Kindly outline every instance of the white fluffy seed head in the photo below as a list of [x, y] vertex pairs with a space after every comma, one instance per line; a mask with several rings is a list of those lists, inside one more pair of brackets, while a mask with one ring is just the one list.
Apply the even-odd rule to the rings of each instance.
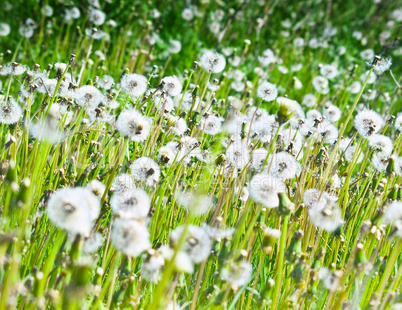
[[136, 98], [144, 94], [147, 89], [147, 80], [145, 76], [133, 73], [134, 74], [125, 74], [121, 79], [120, 84], [122, 92], [123, 92], [130, 96], [134, 98]]
[[149, 196], [143, 189], [138, 188], [120, 193], [115, 193], [112, 198], [110, 202], [111, 208], [114, 214], [119, 214], [120, 218], [133, 219], [142, 219], [146, 218], [148, 214], [150, 209], [150, 205], [151, 201]]
[[366, 109], [364, 109], [357, 114], [354, 121], [354, 125], [359, 134], [366, 138], [378, 132], [384, 125], [384, 120], [379, 114], [372, 110]]
[[388, 157], [392, 152], [393, 148], [393, 144], [392, 140], [388, 137], [383, 135], [377, 134], [373, 134], [375, 135], [371, 135], [368, 139], [369, 146], [376, 152], [377, 152], [379, 156], [384, 157]]
[[18, 122], [18, 121], [22, 116], [22, 110], [19, 105], [15, 100], [10, 97], [7, 101], [3, 100], [0, 100], [0, 123], [8, 124], [12, 124]]
[[230, 144], [226, 152], [226, 160], [229, 165], [234, 167], [238, 169], [243, 169], [248, 163], [250, 159], [250, 155], [247, 142], [246, 139], [241, 140], [240, 138], [236, 138], [234, 142]]
[[152, 123], [151, 119], [147, 117], [142, 115], [139, 111], [132, 109], [128, 110], [124, 110], [119, 116], [116, 123], [116, 126], [120, 134], [129, 138], [133, 141], [137, 142], [141, 142], [146, 140], [150, 132]]
[[53, 194], [51, 196], [48, 202], [47, 213], [49, 218], [54, 224], [54, 225], [67, 231], [71, 234], [74, 235], [78, 234], [84, 236], [88, 236], [92, 228], [93, 222], [98, 216], [100, 211], [99, 199], [89, 190], [85, 188], [77, 187], [75, 188], [65, 188], [58, 190]]
[[331, 122], [337, 122], [341, 117], [342, 113], [340, 109], [336, 106], [329, 102], [324, 106], [323, 111], [323, 115]]
[[300, 163], [296, 160], [294, 156], [286, 152], [280, 152], [269, 156], [267, 163], [267, 170], [269, 165], [270, 165], [269, 169], [269, 173], [278, 178], [282, 180], [292, 179], [301, 172], [301, 167]]
[[172, 96], [176, 96], [180, 94], [182, 89], [182, 84], [178, 78], [174, 76], [167, 76], [169, 77], [164, 77], [161, 82], [165, 83], [164, 84], [163, 87], [163, 91], [167, 93], [168, 95]]
[[204, 70], [210, 73], [218, 73], [223, 71], [226, 65], [226, 61], [223, 55], [220, 54], [212, 51], [206, 51], [202, 56], [200, 60], [202, 66]]
[[275, 84], [272, 84], [268, 82], [263, 82], [257, 89], [257, 96], [261, 98], [265, 101], [270, 102], [276, 99], [278, 94], [277, 89]]
[[132, 257], [137, 257], [143, 252], [151, 248], [150, 240], [150, 235], [148, 230], [146, 226], [142, 223], [132, 219], [128, 219], [116, 218], [113, 224], [111, 236], [111, 240], [116, 248], [118, 250], [122, 252], [126, 255]]
[[249, 184], [249, 194], [251, 198], [254, 202], [259, 203], [268, 208], [274, 208], [279, 206], [279, 199], [278, 194], [286, 190], [285, 184], [279, 179], [269, 174], [265, 173], [255, 174], [251, 180]]
[[78, 105], [87, 107], [88, 106], [95, 107], [99, 105], [102, 100], [103, 96], [101, 92], [94, 86], [90, 85], [85, 85], [76, 90], [76, 91], [74, 96]]
[[222, 130], [222, 125], [224, 120], [222, 117], [214, 115], [209, 115], [207, 116], [202, 118], [200, 121], [199, 127], [201, 131], [203, 131], [207, 134], [214, 135], [219, 134]]
[[144, 183], [149, 186], [155, 186], [159, 182], [160, 176], [160, 169], [157, 163], [152, 159], [148, 157], [140, 157], [135, 160], [132, 164], [130, 168], [133, 179]]

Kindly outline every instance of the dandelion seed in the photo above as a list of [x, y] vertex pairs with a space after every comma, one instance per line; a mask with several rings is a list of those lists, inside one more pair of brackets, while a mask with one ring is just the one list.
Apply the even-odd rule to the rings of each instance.
[[274, 176], [282, 180], [292, 179], [301, 172], [301, 165], [297, 161], [294, 156], [286, 152], [280, 152], [269, 156], [267, 163], [270, 163], [269, 173]]
[[117, 194], [123, 194], [132, 190], [136, 188], [135, 184], [130, 174], [124, 173], [120, 174], [115, 177], [112, 184], [112, 188], [114, 189]]
[[229, 165], [241, 170], [247, 165], [250, 159], [250, 156], [246, 139], [241, 140], [240, 138], [236, 138], [234, 142], [230, 144], [226, 152], [226, 160]]
[[89, 13], [89, 20], [94, 24], [98, 26], [102, 25], [105, 21], [106, 17], [106, 14], [103, 12], [97, 9], [91, 9]]
[[56, 191], [50, 198], [47, 205], [47, 213], [49, 218], [56, 226], [65, 230], [74, 235], [78, 234], [84, 236], [88, 236], [92, 228], [93, 221], [98, 217], [100, 210], [99, 199], [89, 190], [84, 188], [77, 187], [73, 188], [64, 188]]
[[110, 203], [113, 213], [118, 214], [121, 218], [132, 219], [145, 219], [149, 213], [151, 200], [149, 196], [143, 189], [139, 188], [135, 188], [127, 191], [116, 193], [112, 196]]
[[252, 267], [250, 263], [246, 261], [235, 262], [233, 261], [228, 261], [225, 265], [221, 272], [221, 279], [229, 283], [231, 287], [235, 290], [237, 290], [241, 287], [245, 285], [250, 281], [252, 273]]
[[129, 110], [124, 110], [119, 116], [116, 123], [116, 126], [121, 135], [125, 136], [136, 142], [141, 142], [146, 140], [150, 132], [152, 122], [150, 118], [143, 116], [138, 110], [131, 109]]
[[378, 155], [382, 157], [386, 157], [390, 155], [393, 149], [393, 144], [392, 140], [388, 137], [383, 135], [376, 134], [372, 134], [368, 139], [369, 146], [374, 149], [374, 151], [378, 153]]
[[184, 232], [184, 226], [180, 226], [171, 232], [171, 241], [173, 245], [178, 244], [182, 234], [185, 233], [185, 242], [180, 251], [186, 253], [193, 263], [199, 263], [206, 259], [209, 255], [211, 250], [212, 244], [211, 240], [205, 230], [198, 226], [193, 225], [189, 225], [186, 232]]
[[163, 89], [168, 95], [173, 96], [179, 95], [182, 89], [182, 84], [178, 78], [174, 76], [167, 76], [169, 77], [164, 77], [161, 82], [164, 83]]
[[160, 174], [160, 169], [155, 161], [148, 157], [141, 157], [136, 159], [133, 163], [130, 168], [133, 179], [144, 183], [149, 186], [155, 186], [159, 182]]
[[357, 114], [355, 118], [355, 127], [359, 134], [366, 138], [378, 132], [384, 125], [384, 121], [382, 117], [377, 113], [372, 110], [365, 109]]
[[212, 51], [206, 51], [202, 56], [200, 62], [204, 70], [210, 73], [219, 73], [223, 71], [226, 65], [226, 61], [223, 55], [220, 54]]
[[111, 236], [111, 240], [116, 248], [116, 249], [120, 251], [126, 255], [132, 257], [137, 257], [143, 252], [147, 250], [151, 247], [149, 231], [145, 225], [135, 220], [116, 218], [113, 224]]
[[86, 188], [90, 190], [94, 195], [100, 199], [102, 198], [106, 189], [106, 186], [101, 182], [95, 179], [94, 179], [86, 185]]
[[252, 154], [252, 158], [251, 167], [257, 171], [261, 171], [263, 167], [263, 165], [268, 156], [268, 152], [266, 149], [262, 149], [262, 148], [260, 149], [256, 149]]
[[7, 36], [10, 32], [11, 28], [10, 28], [9, 24], [5, 23], [0, 23], [0, 36]]
[[278, 194], [284, 192], [286, 188], [283, 182], [275, 177], [266, 173], [261, 173], [255, 175], [251, 180], [249, 186], [249, 193], [252, 200], [256, 203], [260, 203], [264, 206], [268, 208], [275, 208], [279, 206], [279, 199]]
[[320, 70], [320, 74], [324, 77], [328, 79], [332, 79], [336, 77], [338, 75], [338, 71], [336, 67], [332, 65], [326, 64], [322, 66], [321, 66]]
[[199, 129], [207, 134], [214, 135], [219, 134], [222, 130], [222, 125], [224, 120], [222, 117], [214, 115], [209, 115], [205, 117], [204, 117], [200, 120]]
[[276, 99], [277, 97], [278, 92], [277, 91], [276, 85], [272, 84], [268, 82], [263, 82], [257, 89], [257, 96], [261, 98], [265, 101], [270, 102]]
[[188, 127], [186, 122], [185, 119], [182, 118], [177, 116], [171, 115], [169, 115], [167, 119], [167, 125], [170, 131], [171, 130], [175, 135], [182, 136], [187, 131]]
[[104, 88], [102, 89], [109, 90], [111, 88], [114, 83], [114, 80], [112, 76], [108, 75], [103, 75], [101, 79], [99, 79], [98, 83], [99, 87]]
[[189, 192], [179, 192], [177, 195], [177, 202], [194, 215], [198, 216], [207, 213], [212, 207], [213, 206], [212, 199], [209, 195], [199, 195], [195, 193]]
[[3, 69], [0, 71], [0, 75], [8, 75], [17, 76], [21, 75], [27, 71], [28, 69], [28, 67], [24, 65], [20, 64], [16, 62], [12, 62], [14, 63], [9, 63], [5, 65]]
[[401, 237], [402, 237], [402, 202], [400, 201], [395, 201], [388, 205], [387, 210], [385, 214], [385, 222], [388, 223], [397, 229], [397, 235]]
[[120, 82], [121, 90], [121, 91], [134, 98], [136, 98], [144, 94], [147, 89], [147, 80], [145, 76], [137, 74], [133, 73], [135, 74], [126, 74], [122, 77]]
[[75, 98], [78, 105], [82, 107], [83, 106], [89, 106], [94, 107], [98, 106], [101, 102], [103, 97], [102, 93], [95, 87], [91, 85], [85, 85], [76, 90], [75, 94]]
[[8, 124], [12, 124], [17, 123], [22, 116], [22, 110], [16, 101], [10, 97], [9, 98], [6, 102], [4, 99], [0, 101], [0, 123]]
[[323, 115], [331, 122], [337, 122], [341, 117], [342, 112], [341, 111], [338, 107], [329, 102], [327, 102], [324, 107], [323, 110]]
[[329, 91], [329, 84], [328, 80], [324, 77], [321, 76], [317, 76], [313, 78], [312, 83], [313, 86], [316, 91], [322, 94], [327, 94]]

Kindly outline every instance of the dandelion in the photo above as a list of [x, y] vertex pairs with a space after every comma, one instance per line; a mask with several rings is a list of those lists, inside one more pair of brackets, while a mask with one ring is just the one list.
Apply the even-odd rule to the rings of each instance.
[[173, 40], [171, 39], [169, 43], [170, 43], [170, 45], [168, 49], [170, 53], [175, 54], [180, 52], [182, 47], [181, 42], [177, 40]]
[[111, 239], [116, 249], [120, 251], [126, 255], [132, 257], [137, 257], [143, 252], [147, 250], [151, 247], [150, 239], [150, 235], [148, 230], [146, 226], [142, 223], [131, 219], [126, 219], [118, 218], [114, 221], [112, 229]]
[[16, 62], [11, 62], [13, 63], [9, 63], [4, 66], [3, 70], [0, 71], [0, 75], [8, 75], [17, 76], [21, 75], [27, 71], [28, 69], [28, 67], [24, 65], [20, 64]]
[[386, 157], [390, 155], [393, 149], [393, 144], [392, 140], [388, 137], [383, 135], [378, 134], [374, 134], [367, 138], [369, 139], [368, 140], [369, 146], [374, 149], [374, 151], [378, 153], [379, 156]]
[[211, 209], [213, 205], [211, 196], [207, 195], [200, 195], [195, 193], [189, 192], [179, 192], [177, 195], [177, 202], [194, 215], [198, 216], [206, 213]]
[[189, 8], [185, 8], [182, 12], [181, 14], [182, 18], [188, 21], [192, 20], [194, 16], [193, 11]]
[[375, 62], [374, 67], [374, 71], [377, 75], [381, 75], [382, 74], [386, 71], [389, 70], [392, 64], [392, 62], [390, 58], [384, 59], [386, 58], [380, 58], [379, 60]]
[[103, 245], [104, 241], [104, 240], [103, 236], [100, 233], [96, 232], [98, 233], [93, 233], [88, 237], [84, 239], [83, 249], [83, 253], [86, 254], [90, 254], [95, 252], [99, 250], [99, 248]]
[[226, 61], [223, 55], [220, 54], [212, 51], [206, 51], [202, 56], [200, 61], [202, 66], [204, 70], [210, 73], [219, 73], [223, 71], [226, 65]]
[[[345, 153], [345, 157], [346, 161], [351, 163], [355, 157], [356, 152], [358, 151], [357, 146], [350, 146], [346, 149]], [[364, 154], [363, 153], [359, 151], [359, 152], [356, 159], [356, 163], [358, 164], [362, 162], [364, 158]]]
[[123, 194], [130, 191], [135, 188], [136, 188], [135, 184], [130, 174], [125, 173], [121, 174], [120, 174], [115, 177], [112, 183], [112, 188], [116, 193], [117, 194]]
[[331, 122], [337, 122], [341, 117], [341, 110], [336, 106], [329, 102], [327, 102], [323, 109], [323, 115]]
[[166, 146], [163, 146], [159, 149], [158, 154], [158, 162], [159, 162], [163, 164], [170, 165], [173, 163], [177, 153], [177, 147], [178, 143], [173, 142], [169, 142]]
[[205, 117], [203, 117], [200, 121], [199, 128], [204, 132], [207, 134], [214, 135], [219, 134], [222, 130], [222, 125], [224, 120], [222, 117], [214, 115], [209, 115]]
[[241, 287], [245, 285], [250, 281], [252, 273], [252, 267], [250, 263], [246, 261], [235, 262], [233, 261], [228, 261], [222, 270], [220, 275], [221, 279], [228, 282], [234, 290], [238, 290]]
[[395, 201], [388, 205], [387, 210], [385, 214], [385, 222], [393, 226], [397, 231], [397, 235], [401, 237], [402, 237], [402, 202], [400, 201]]
[[321, 76], [317, 76], [313, 78], [312, 83], [313, 86], [316, 91], [323, 94], [327, 94], [329, 91], [329, 83], [327, 79], [325, 77]]
[[355, 127], [359, 134], [366, 138], [378, 132], [384, 125], [384, 120], [379, 114], [372, 110], [366, 109], [363, 110], [356, 115], [354, 122], [355, 122]]
[[102, 198], [105, 192], [106, 188], [105, 184], [104, 184], [98, 180], [94, 179], [86, 185], [86, 188], [90, 190], [94, 195], [100, 199]]
[[141, 157], [136, 159], [133, 163], [130, 168], [133, 179], [144, 183], [149, 186], [155, 186], [159, 182], [160, 174], [160, 169], [156, 162], [151, 159], [152, 158], [146, 157]]
[[374, 58], [375, 54], [373, 50], [371, 49], [367, 49], [363, 50], [360, 54], [360, 55], [363, 59], [369, 61], [367, 60], [372, 60]]
[[270, 165], [268, 172], [272, 175], [282, 180], [292, 179], [301, 172], [301, 165], [297, 161], [294, 156], [286, 152], [280, 152], [269, 156], [267, 163]]
[[315, 106], [317, 100], [316, 96], [315, 96], [312, 94], [306, 94], [303, 99], [302, 104], [308, 107], [312, 107]]
[[342, 275], [341, 271], [336, 270], [332, 273], [327, 267], [323, 267], [319, 269], [318, 276], [321, 281], [322, 280], [325, 287], [332, 292], [336, 292], [338, 289], [340, 284], [340, 280]]
[[[375, 73], [373, 72], [372, 72], [369, 77], [367, 81], [367, 84], [372, 84], [376, 81], [377, 77]], [[369, 71], [366, 71], [366, 72], [362, 74], [360, 78], [362, 82], [366, 82], [365, 81], [369, 73]]]
[[268, 82], [263, 82], [257, 89], [257, 96], [261, 98], [265, 101], [270, 102], [276, 99], [277, 97], [278, 92], [277, 91], [276, 85], [272, 84]]
[[9, 24], [5, 23], [0, 23], [0, 36], [7, 36], [10, 32], [11, 28], [10, 28]]
[[227, 162], [229, 165], [241, 170], [242, 169], [247, 165], [250, 159], [250, 155], [246, 139], [240, 140], [242, 139], [238, 138], [232, 143], [231, 143], [227, 149], [226, 154], [226, 158]]
[[93, 23], [98, 26], [102, 25], [105, 21], [106, 17], [105, 13], [97, 9], [91, 9], [89, 13], [89, 20]]
[[152, 122], [150, 118], [143, 116], [139, 111], [132, 109], [124, 110], [119, 116], [116, 123], [117, 130], [121, 133], [120, 134], [129, 138], [135, 142], [141, 142], [146, 140], [150, 132]]
[[121, 218], [134, 219], [142, 219], [146, 218], [148, 214], [150, 209], [150, 205], [151, 201], [149, 196], [143, 189], [139, 188], [135, 188], [119, 193], [115, 193], [111, 199], [110, 203], [113, 213], [118, 214]]
[[252, 200], [256, 203], [260, 203], [264, 206], [268, 208], [275, 208], [279, 206], [279, 199], [278, 194], [284, 192], [286, 187], [283, 182], [279, 179], [269, 174], [265, 173], [259, 173], [254, 176], [251, 180], [249, 186], [249, 193]]
[[256, 149], [252, 154], [252, 158], [251, 167], [257, 171], [261, 171], [266, 160], [268, 156], [268, 152], [266, 149], [262, 149]]
[[295, 118], [297, 119], [299, 118], [304, 119], [305, 117], [304, 112], [300, 105], [297, 101], [284, 97], [277, 97], [276, 102], [280, 105], [280, 109], [282, 108], [291, 118]]
[[277, 59], [274, 54], [272, 50], [271, 49], [267, 49], [263, 52], [262, 56], [258, 56], [258, 59], [261, 65], [265, 67], [272, 63], [274, 63], [278, 60]]
[[168, 77], [164, 77], [161, 82], [163, 83], [163, 91], [167, 93], [169, 95], [174, 96], [179, 95], [182, 89], [182, 84], [178, 78], [174, 76], [170, 76]]
[[328, 64], [321, 66], [320, 70], [320, 74], [324, 77], [328, 79], [332, 79], [336, 77], [338, 75], [338, 71], [336, 67], [332, 65]]
[[136, 98], [142, 95], [147, 89], [147, 79], [145, 76], [133, 73], [134, 74], [126, 74], [122, 77], [120, 82], [121, 90], [121, 91], [134, 98]]
[[161, 270], [162, 268], [165, 264], [165, 260], [161, 253], [157, 251], [150, 250], [151, 254], [143, 263], [141, 268], [144, 278], [153, 283], [158, 283], [161, 277]]
[[187, 254], [190, 259], [193, 263], [199, 263], [206, 259], [209, 255], [212, 247], [212, 243], [210, 238], [204, 229], [198, 226], [193, 225], [189, 225], [186, 230], [184, 226], [180, 226], [171, 232], [171, 241], [173, 245], [176, 245], [182, 237], [183, 232], [185, 235], [185, 240], [184, 244], [180, 250], [181, 251]]
[[97, 84], [102, 88], [106, 90], [109, 90], [114, 84], [114, 80], [112, 76], [108, 75], [103, 75], [101, 79], [99, 79]]
[[3, 100], [0, 100], [0, 123], [7, 124], [12, 124], [17, 123], [22, 116], [22, 110], [21, 108], [15, 100], [10, 97], [7, 101]]
[[79, 187], [73, 188], [65, 188], [58, 190], [53, 194], [51, 196], [47, 204], [47, 213], [49, 218], [54, 224], [54, 225], [67, 231], [71, 234], [74, 235], [78, 234], [84, 236], [88, 236], [92, 228], [93, 221], [98, 217], [100, 210], [99, 200], [90, 190]]
[[322, 117], [321, 113], [317, 110], [315, 109], [311, 109], [313, 110], [309, 110], [306, 115], [307, 117], [307, 119], [321, 119]]
[[83, 106], [88, 106], [95, 107], [99, 105], [102, 100], [103, 96], [101, 92], [95, 86], [89, 85], [85, 85], [76, 90], [75, 94], [75, 98], [78, 105], [82, 107]]
[[46, 5], [42, 7], [41, 12], [44, 15], [48, 17], [52, 16], [53, 14], [53, 8], [51, 7], [52, 6]]
[[359, 81], [355, 81], [346, 89], [353, 94], [356, 94], [360, 92], [361, 88], [361, 83]]
[[171, 115], [169, 115], [167, 119], [167, 124], [168, 130], [170, 130], [174, 134], [180, 136], [184, 135], [188, 128], [186, 121], [182, 118], [177, 116]]
[[29, 25], [24, 24], [19, 27], [18, 31], [20, 35], [26, 38], [31, 38], [33, 36], [34, 32], [34, 31], [33, 27]]
[[176, 107], [179, 107], [184, 110], [187, 111], [193, 108], [193, 110], [198, 110], [200, 102], [200, 99], [197, 97], [193, 97], [193, 96], [192, 92], [188, 91], [183, 94], [185, 95], [180, 94], [176, 96], [174, 102]]

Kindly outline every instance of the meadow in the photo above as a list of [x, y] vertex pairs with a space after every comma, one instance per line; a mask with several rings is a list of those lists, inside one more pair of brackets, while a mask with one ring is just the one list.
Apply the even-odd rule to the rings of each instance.
[[394, 0], [341, 1], [217, 0], [155, 1], [99, 0], [5, 0], [0, 3], [0, 309], [140, 309], [163, 310], [340, 309], [402, 309], [402, 43], [402, 3]]

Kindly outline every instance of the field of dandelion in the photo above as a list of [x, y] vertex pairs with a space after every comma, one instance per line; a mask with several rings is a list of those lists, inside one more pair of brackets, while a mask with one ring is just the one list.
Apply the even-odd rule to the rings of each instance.
[[402, 65], [402, 4], [395, 0], [340, 1], [326, 0], [287, 1], [269, 0], [188, 0], [184, 1], [100, 0], [5, 0], [0, 3], [0, 310], [7, 309], [220, 309], [402, 309]]

